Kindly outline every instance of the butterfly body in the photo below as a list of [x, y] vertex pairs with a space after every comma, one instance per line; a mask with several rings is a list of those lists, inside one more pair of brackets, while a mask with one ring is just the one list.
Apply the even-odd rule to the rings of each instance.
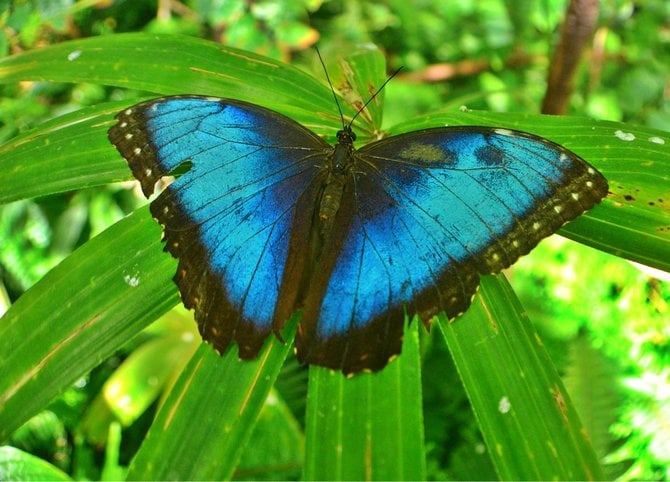
[[235, 100], [182, 95], [145, 102], [120, 113], [108, 137], [125, 158], [147, 197], [158, 180], [185, 166], [189, 167], [151, 203], [151, 212], [164, 227], [166, 248], [180, 262], [175, 279], [186, 307], [193, 308], [203, 337], [222, 352], [234, 341], [242, 358], [254, 358], [270, 332], [278, 333], [293, 313], [301, 312], [296, 345], [299, 360], [349, 372], [380, 369], [400, 350], [405, 315], [419, 314], [425, 323], [441, 312], [454, 319], [468, 308], [482, 274], [499, 272], [531, 249], [542, 239], [595, 204], [607, 194], [607, 181], [593, 168], [571, 152], [547, 140], [521, 132], [481, 127], [434, 128], [402, 134], [354, 149], [355, 134], [346, 126], [333, 147], [290, 118], [258, 106]]
[[327, 157], [328, 161], [328, 171], [326, 179], [324, 183], [322, 192], [317, 196], [319, 231], [322, 238], [328, 237], [341, 202], [348, 179], [351, 174], [351, 170], [354, 164], [354, 152], [352, 134], [350, 130], [338, 132], [338, 143]]

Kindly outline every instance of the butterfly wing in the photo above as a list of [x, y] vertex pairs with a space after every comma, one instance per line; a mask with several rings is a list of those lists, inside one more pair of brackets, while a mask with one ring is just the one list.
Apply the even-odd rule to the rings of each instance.
[[117, 115], [118, 123], [109, 131], [109, 138], [125, 158], [146, 195], [152, 194], [156, 181], [173, 173], [186, 170], [169, 185], [151, 205], [151, 213], [164, 227], [165, 249], [180, 261], [175, 278], [186, 308], [193, 308], [202, 336], [222, 353], [231, 341], [237, 341], [241, 358], [255, 357], [271, 329], [287, 255], [290, 230], [298, 198], [320, 173], [318, 166], [333, 149], [318, 137], [289, 118], [255, 105], [232, 100], [192, 96], [162, 98], [137, 105]]
[[443, 311], [451, 319], [463, 313], [469, 306], [479, 283], [479, 275], [498, 272], [528, 252], [542, 239], [590, 208], [607, 194], [608, 184], [601, 174], [573, 153], [552, 142], [522, 132], [476, 127], [430, 129], [397, 136], [364, 146], [357, 152], [350, 201], [342, 204], [352, 218], [348, 231], [334, 255], [336, 260], [324, 292], [307, 299], [303, 318], [314, 317], [319, 322], [302, 326], [297, 340], [298, 354], [303, 362], [329, 366], [350, 373], [365, 369], [376, 370], [382, 368], [392, 356], [400, 352], [405, 309], [409, 316], [418, 313], [427, 324], [433, 315]]

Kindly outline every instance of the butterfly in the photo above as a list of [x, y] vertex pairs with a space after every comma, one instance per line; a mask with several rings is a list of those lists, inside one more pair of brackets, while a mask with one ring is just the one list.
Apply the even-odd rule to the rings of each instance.
[[186, 307], [194, 310], [201, 335], [221, 353], [236, 342], [241, 359], [254, 358], [270, 334], [278, 334], [293, 314], [301, 312], [295, 343], [298, 360], [350, 373], [381, 370], [401, 349], [405, 315], [418, 315], [427, 326], [442, 311], [451, 320], [468, 310], [482, 274], [498, 273], [528, 252], [541, 240], [601, 201], [608, 191], [607, 181], [596, 169], [564, 147], [526, 132], [486, 127], [436, 127], [393, 136], [354, 148], [356, 137], [349, 124], [339, 131], [334, 146], [293, 120], [277, 112], [239, 100], [199, 96], [171, 96], [138, 104], [119, 113], [108, 135], [149, 197], [160, 179], [175, 175], [175, 179], [150, 205], [151, 213], [163, 227], [165, 247], [179, 262], [174, 278]]

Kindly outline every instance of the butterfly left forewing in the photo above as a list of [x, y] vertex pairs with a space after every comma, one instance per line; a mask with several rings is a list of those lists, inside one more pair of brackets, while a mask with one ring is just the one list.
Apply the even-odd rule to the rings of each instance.
[[152, 192], [156, 181], [175, 172], [184, 171], [151, 203], [151, 212], [164, 227], [165, 249], [180, 260], [175, 278], [186, 307], [193, 308], [203, 338], [223, 353], [232, 340], [238, 344], [240, 356], [246, 358], [254, 357], [273, 328], [275, 306], [278, 300], [288, 249], [291, 227], [298, 199], [312, 182], [325, 155], [331, 148], [309, 131], [286, 117], [258, 106], [238, 101], [194, 96], [164, 98], [137, 105], [119, 114], [117, 123], [110, 131], [109, 138], [125, 158], [147, 196]]

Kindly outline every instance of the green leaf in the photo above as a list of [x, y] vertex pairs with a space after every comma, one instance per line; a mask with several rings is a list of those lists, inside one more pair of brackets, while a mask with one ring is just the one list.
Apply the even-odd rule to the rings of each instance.
[[[28, 80], [58, 82], [87, 82], [140, 90], [165, 95], [190, 93], [244, 100], [286, 113], [297, 120], [320, 118], [332, 126], [331, 135], [341, 125], [329, 87], [323, 82], [295, 67], [245, 51], [222, 46], [216, 43], [186, 36], [133, 33], [104, 36], [66, 42], [0, 59], [0, 84]], [[344, 103], [341, 107], [352, 116], [353, 109]]]
[[4, 480], [37, 481], [51, 480], [56, 481], [68, 481], [72, 480], [69, 476], [59, 469], [40, 458], [10, 446], [0, 447], [0, 477]]
[[310, 367], [310, 375], [306, 427], [306, 453], [303, 480], [423, 480], [425, 476], [425, 450], [423, 442], [423, 422], [421, 404], [421, 384], [417, 320], [410, 329], [406, 330], [402, 354], [379, 372], [358, 374], [352, 378], [345, 378], [341, 373], [315, 366]]
[[[568, 355], [569, 361], [563, 376], [563, 380], [568, 391], [572, 396], [574, 404], [589, 434], [591, 443], [599, 457], [603, 458], [611, 451], [615, 444], [615, 438], [609, 428], [617, 421], [617, 407], [619, 403], [619, 390], [614, 363], [593, 347], [585, 335], [580, 334], [570, 342]], [[609, 478], [613, 478], [614, 474], [607, 474]]]
[[234, 474], [234, 479], [265, 480], [299, 480], [303, 465], [305, 446], [304, 433], [301, 425], [295, 418], [284, 401], [274, 388], [268, 396]]
[[496, 470], [502, 480], [603, 480], [604, 475], [575, 410], [557, 372], [504, 276], [483, 276], [479, 293], [468, 312], [453, 323], [440, 321], [438, 325], [444, 336], [465, 387]]
[[187, 361], [200, 343], [198, 338], [184, 339], [181, 333], [176, 333], [170, 336], [161, 337], [148, 341], [132, 352], [106, 381], [103, 390], [105, 400], [111, 411], [124, 426], [128, 426], [138, 418], [156, 399], [174, 374], [176, 368], [182, 368], [183, 362]]
[[127, 102], [116, 102], [86, 108], [48, 121], [0, 146], [0, 203], [4, 203], [62, 192], [107, 184], [113, 182], [128, 180], [132, 178], [127, 166], [106, 138], [106, 132], [113, 125], [112, 116], [127, 106]]
[[169, 479], [192, 480], [219, 480], [230, 479], [265, 401], [284, 360], [292, 345], [296, 325], [295, 321], [289, 324], [282, 334], [285, 344], [271, 336], [257, 359], [240, 361], [236, 345], [231, 347], [224, 356], [219, 356], [210, 346], [202, 345], [187, 366], [160, 410], [130, 468], [128, 478], [132, 480], [162, 480]]
[[[359, 135], [371, 137], [376, 136], [382, 122], [384, 90], [378, 91], [386, 79], [385, 58], [377, 48], [371, 45], [362, 46], [347, 46], [347, 54], [345, 58], [333, 52], [326, 54], [326, 67], [331, 81], [335, 90], [342, 95], [344, 102], [340, 107], [353, 106], [358, 117], [359, 123], [357, 130]], [[366, 108], [361, 111], [367, 102]], [[377, 96], [372, 98], [377, 92]]]
[[119, 457], [121, 449], [122, 439], [122, 428], [121, 423], [114, 421], [109, 425], [107, 440], [105, 446], [105, 458], [101, 473], [101, 480], [108, 480], [112, 481], [126, 479], [127, 469], [119, 463]]
[[0, 440], [4, 439], [63, 390], [110, 355], [120, 346], [159, 316], [177, 303], [176, 288], [170, 279], [176, 263], [160, 248], [160, 229], [144, 208], [136, 212], [81, 247], [51, 271], [13, 304], [0, 322], [0, 364], [3, 368], [3, 375], [0, 379]]

